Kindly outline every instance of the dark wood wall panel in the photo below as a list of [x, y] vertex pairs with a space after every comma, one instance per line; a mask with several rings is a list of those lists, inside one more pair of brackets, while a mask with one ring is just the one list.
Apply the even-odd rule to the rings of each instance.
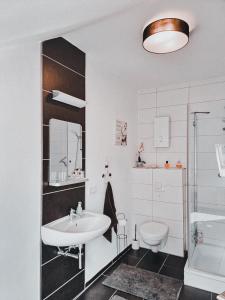
[[56, 102], [51, 100], [52, 98], [52, 94], [47, 92], [43, 91], [43, 108], [44, 106], [43, 115], [43, 123], [47, 125], [49, 124], [49, 119], [53, 118], [65, 121], [78, 123], [82, 125], [82, 130], [85, 131], [85, 108], [78, 109], [78, 108]]
[[79, 201], [82, 201], [83, 207], [85, 206], [85, 190], [84, 185], [83, 187], [77, 188], [73, 188], [69, 190], [65, 190], [57, 192], [50, 193], [43, 196], [43, 212], [42, 223], [45, 224], [55, 220], [69, 214], [70, 210], [70, 208], [76, 208]]
[[[85, 54], [79, 49], [64, 39], [62, 38], [58, 38], [50, 40], [44, 42], [43, 45], [43, 54], [50, 57], [55, 60], [66, 66], [83, 75], [85, 75]], [[76, 55], [73, 54], [76, 52]]]
[[[85, 54], [80, 50], [61, 37], [43, 42], [43, 110], [43, 185], [42, 224], [48, 223], [69, 214], [71, 207], [76, 208], [79, 201], [83, 202], [83, 207], [85, 207], [85, 183], [82, 183], [58, 187], [49, 186], [49, 126], [49, 120], [53, 118], [65, 121], [81, 124], [83, 132], [83, 139], [82, 143], [83, 149], [82, 154], [83, 168], [85, 171], [85, 108], [80, 109], [52, 100], [52, 95], [51, 91], [55, 89], [79, 98], [85, 100]], [[48, 300], [71, 300], [84, 289], [84, 271], [79, 274], [78, 263], [76, 259], [57, 256], [57, 248], [42, 244], [42, 299], [48, 296]], [[83, 256], [83, 267], [84, 265], [84, 254]]]
[[67, 69], [51, 60], [45, 57], [43, 57], [43, 89], [49, 91], [55, 90], [59, 90], [72, 96], [85, 100], [85, 78], [80, 76], [80, 75], [68, 69]]

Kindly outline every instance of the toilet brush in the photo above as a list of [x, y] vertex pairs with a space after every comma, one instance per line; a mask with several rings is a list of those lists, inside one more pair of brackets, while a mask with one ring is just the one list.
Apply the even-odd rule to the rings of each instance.
[[137, 226], [135, 223], [135, 235], [133, 240], [132, 241], [132, 249], [134, 250], [138, 250], [140, 246], [139, 245], [139, 241], [137, 239]]

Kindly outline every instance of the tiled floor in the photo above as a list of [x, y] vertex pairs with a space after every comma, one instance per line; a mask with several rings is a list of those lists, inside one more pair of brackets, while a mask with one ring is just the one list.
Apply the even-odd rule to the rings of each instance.
[[[143, 299], [113, 289], [105, 286], [102, 283], [106, 276], [108, 276], [117, 268], [119, 264], [123, 263], [141, 268], [162, 274], [179, 279], [183, 280], [184, 272], [185, 258], [176, 257], [176, 256], [159, 253], [155, 254], [148, 250], [142, 248], [138, 251], [130, 250], [117, 262], [111, 267], [107, 270], [96, 281], [77, 299], [80, 300], [109, 300], [113, 295], [117, 295], [123, 297], [128, 300], [141, 300]], [[216, 295], [205, 291], [189, 287], [185, 285], [182, 289], [179, 300], [216, 300]]]

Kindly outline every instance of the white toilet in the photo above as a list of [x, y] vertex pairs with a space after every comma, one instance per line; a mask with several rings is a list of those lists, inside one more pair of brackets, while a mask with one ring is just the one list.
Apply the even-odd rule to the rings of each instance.
[[156, 253], [164, 247], [167, 241], [169, 229], [168, 225], [164, 224], [166, 223], [152, 222], [148, 222], [143, 224], [140, 226], [140, 234], [144, 242], [149, 245], [151, 250]]

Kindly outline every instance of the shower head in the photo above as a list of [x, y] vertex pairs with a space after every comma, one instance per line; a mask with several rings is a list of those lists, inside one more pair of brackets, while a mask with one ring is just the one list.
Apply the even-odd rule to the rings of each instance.
[[210, 114], [210, 112], [206, 112], [196, 111], [197, 112], [192, 112], [192, 114]]

